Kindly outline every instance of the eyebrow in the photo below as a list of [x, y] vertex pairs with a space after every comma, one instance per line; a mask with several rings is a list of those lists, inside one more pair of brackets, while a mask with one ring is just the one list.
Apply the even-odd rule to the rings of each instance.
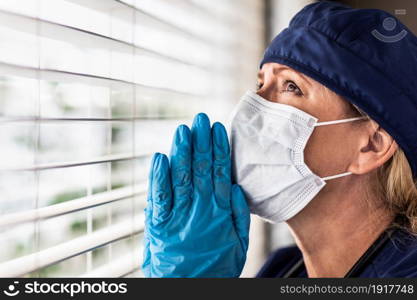
[[299, 77], [311, 87], [313, 85], [311, 81], [303, 74], [302, 73], [290, 68], [286, 68], [285, 70], [287, 70]]
[[[303, 74], [302, 73], [287, 66], [283, 66], [285, 65], [281, 66], [277, 69], [283, 69], [279, 71], [288, 71], [294, 74], [300, 78], [305, 82], [311, 87], [313, 85], [311, 81]], [[261, 69], [257, 74], [257, 78], [258, 80], [262, 80], [264, 76], [264, 73]]]

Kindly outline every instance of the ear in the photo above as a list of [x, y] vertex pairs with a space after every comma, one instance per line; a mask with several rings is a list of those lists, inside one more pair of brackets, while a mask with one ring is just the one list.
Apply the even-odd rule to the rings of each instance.
[[371, 119], [369, 124], [365, 130], [363, 136], [359, 137], [359, 145], [356, 157], [347, 170], [355, 174], [365, 174], [381, 166], [390, 159], [398, 148], [398, 146], [394, 139], [383, 129], [378, 124]]

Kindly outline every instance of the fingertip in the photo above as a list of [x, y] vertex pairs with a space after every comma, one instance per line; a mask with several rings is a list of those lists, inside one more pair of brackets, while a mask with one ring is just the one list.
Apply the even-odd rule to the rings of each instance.
[[150, 164], [151, 168], [151, 172], [153, 170], [153, 166], [154, 166], [157, 159], [160, 153], [158, 152], [157, 152], [153, 154], [151, 160]]
[[152, 185], [152, 204], [153, 222], [156, 224], [164, 221], [168, 216], [170, 212], [172, 201], [172, 196], [170, 174], [169, 162], [168, 157], [164, 154], [159, 153], [156, 159], [154, 170], [153, 180]]
[[190, 132], [190, 131], [189, 127], [185, 124], [180, 124], [178, 127], [178, 129], [183, 131], [186, 132]]
[[179, 146], [177, 145], [181, 145], [185, 146], [190, 144], [190, 140], [191, 132], [187, 125], [183, 124], [182, 124], [177, 127], [177, 128], [174, 135], [174, 145]]
[[211, 132], [210, 121], [208, 117], [205, 113], [198, 113], [194, 119], [192, 127], [192, 137], [194, 149], [201, 153], [210, 152], [211, 150], [211, 142], [212, 144], [211, 136]]
[[223, 125], [219, 122], [215, 122], [212, 127], [213, 143], [213, 174], [212, 172], [213, 179], [214, 189], [217, 201], [220, 207], [230, 209], [231, 193], [232, 189], [231, 188], [232, 184], [231, 177], [231, 161], [229, 153], [229, 147], [226, 132]]
[[213, 137], [214, 143], [217, 148], [215, 149], [217, 150], [215, 154], [217, 154], [221, 156], [222, 159], [224, 155], [228, 155], [230, 152], [230, 148], [226, 130], [223, 124], [219, 122], [215, 122], [212, 127], [213, 133]]
[[191, 142], [191, 132], [187, 125], [182, 124], [177, 128], [176, 137], [177, 140], [174, 144], [171, 149], [170, 156], [170, 160], [171, 182], [173, 187], [174, 199], [175, 197], [175, 187], [181, 186], [189, 184], [191, 176], [192, 153]]
[[148, 179], [148, 195], [147, 199], [149, 203], [150, 202], [152, 201], [152, 189], [153, 181], [155, 166], [157, 160], [160, 153], [156, 152], [157, 153], [154, 153], [151, 159], [149, 170]]
[[213, 135], [220, 136], [222, 136], [223, 131], [225, 131], [224, 128], [224, 127], [221, 123], [216, 121], [217, 122], [213, 123], [212, 127]]
[[180, 141], [182, 144], [184, 146], [188, 148], [189, 147], [191, 147], [191, 131], [189, 127], [187, 125], [183, 124], [179, 126], [180, 136]]
[[192, 127], [192, 131], [196, 132], [195, 131], [196, 129], [205, 130], [210, 130], [210, 121], [208, 117], [205, 113], [198, 113], [195, 117], [193, 121]]
[[169, 161], [167, 155], [161, 153], [160, 152], [158, 157], [159, 159], [159, 166], [163, 168], [168, 167], [169, 167]]
[[226, 131], [224, 125], [220, 122], [217, 121], [213, 123], [213, 128], [215, 128], [219, 130], [223, 130]]
[[197, 123], [204, 124], [208, 124], [210, 127], [210, 120], [208, 116], [203, 112], [199, 112], [194, 118], [193, 122], [193, 126], [197, 124]]

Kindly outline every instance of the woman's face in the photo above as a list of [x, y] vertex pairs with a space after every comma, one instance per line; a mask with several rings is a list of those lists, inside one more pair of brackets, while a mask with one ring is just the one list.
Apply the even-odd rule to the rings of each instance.
[[[350, 104], [337, 95], [324, 88], [321, 84], [287, 66], [276, 63], [265, 63], [258, 74], [258, 89], [257, 94], [270, 101], [293, 106], [318, 118], [318, 122], [337, 120], [353, 117], [357, 117], [358, 113], [353, 110]], [[349, 171], [348, 169], [352, 161], [357, 157], [359, 147], [358, 135], [362, 129], [362, 121], [356, 121], [325, 126], [320, 126], [315, 128], [306, 146], [304, 153], [306, 163], [313, 172], [321, 177], [329, 176]]]

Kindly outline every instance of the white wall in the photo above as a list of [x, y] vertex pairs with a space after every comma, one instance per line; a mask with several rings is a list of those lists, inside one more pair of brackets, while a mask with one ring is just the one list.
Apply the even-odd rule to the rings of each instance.
[[271, 20], [270, 25], [271, 39], [276, 35], [283, 29], [288, 26], [289, 22], [294, 15], [306, 5], [315, 2], [311, 0], [271, 0]]

